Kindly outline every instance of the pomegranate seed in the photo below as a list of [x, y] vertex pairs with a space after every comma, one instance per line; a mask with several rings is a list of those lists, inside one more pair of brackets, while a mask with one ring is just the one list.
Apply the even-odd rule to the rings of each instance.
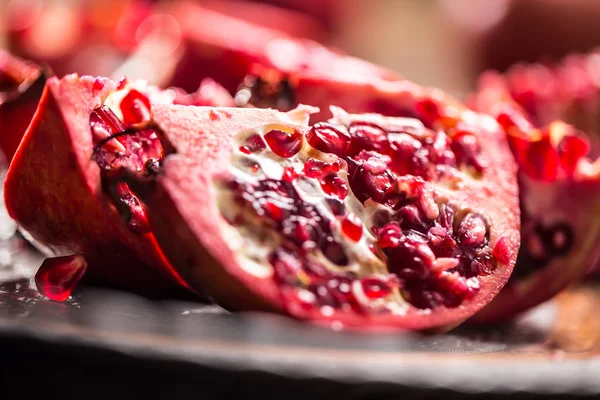
[[342, 221], [341, 228], [345, 235], [349, 237], [353, 242], [358, 242], [362, 236], [363, 230], [362, 224], [360, 220], [352, 213], [348, 213]]
[[79, 255], [70, 255], [61, 257], [49, 258], [45, 259], [36, 274], [35, 279], [36, 286], [39, 292], [50, 299], [61, 302], [67, 299], [83, 276], [87, 268], [87, 263], [83, 256]]
[[416, 102], [415, 106], [415, 110], [422, 121], [423, 120], [425, 124], [431, 126], [442, 117], [438, 104], [431, 99], [423, 99]]
[[461, 244], [477, 248], [483, 246], [485, 243], [487, 231], [487, 225], [481, 216], [470, 212], [463, 220], [460, 224], [457, 230], [457, 235]]
[[278, 222], [280, 222], [281, 221], [283, 217], [283, 213], [282, 209], [278, 206], [271, 202], [267, 202], [264, 206], [264, 209], [267, 215], [274, 220]]
[[127, 85], [128, 81], [126, 77], [122, 77], [117, 84], [117, 90], [122, 90]]
[[[266, 144], [264, 139], [258, 134], [253, 134], [247, 138], [244, 142], [242, 147], [240, 147], [240, 151], [247, 153], [245, 154], [255, 153], [262, 150], [266, 149]], [[241, 150], [243, 146], [244, 150]]]
[[557, 150], [552, 145], [548, 137], [547, 136], [539, 140], [531, 143], [528, 149], [526, 164], [521, 166], [532, 178], [549, 181], [553, 181], [557, 178], [560, 161]]
[[590, 147], [588, 141], [576, 136], [565, 136], [560, 142], [558, 146], [558, 152], [561, 165], [569, 177], [572, 176], [580, 159], [587, 155]]
[[403, 235], [402, 231], [399, 225], [391, 223], [386, 225], [380, 229], [377, 235], [377, 240], [379, 245], [382, 249], [389, 248], [393, 248], [398, 246]]
[[302, 145], [303, 137], [301, 133], [295, 130], [290, 133], [279, 130], [270, 130], [264, 137], [269, 146], [273, 152], [281, 157], [289, 158], [298, 153]]
[[123, 122], [127, 125], [135, 124], [150, 120], [151, 116], [151, 109], [150, 100], [144, 95], [138, 91], [132, 89], [123, 99], [120, 104], [120, 108], [123, 116]]
[[423, 214], [419, 210], [413, 203], [408, 205], [404, 206], [398, 210], [397, 216], [401, 219], [401, 223], [404, 228], [424, 228], [426, 225]]
[[433, 263], [432, 267], [433, 271], [437, 272], [446, 271], [454, 268], [459, 265], [460, 261], [459, 260], [455, 258], [451, 258], [441, 257], [442, 258], [437, 258]]
[[387, 296], [391, 294], [393, 290], [400, 286], [399, 281], [395, 275], [391, 275], [384, 278], [375, 277], [363, 278], [360, 282], [362, 286], [362, 290], [367, 297], [371, 299], [379, 299]]
[[308, 143], [317, 150], [327, 153], [332, 153], [338, 156], [343, 156], [350, 140], [349, 134], [327, 123], [316, 123], [309, 131], [306, 136]]
[[313, 158], [309, 158], [305, 163], [303, 171], [306, 176], [310, 178], [319, 178], [323, 176], [326, 172], [327, 168], [329, 164], [325, 162]]
[[321, 187], [327, 195], [334, 195], [343, 200], [347, 196], [348, 192], [348, 188], [345, 180], [341, 178], [336, 174], [333, 173], [326, 176], [320, 180]]
[[461, 131], [463, 132], [456, 133], [450, 146], [455, 155], [457, 163], [460, 165], [465, 165], [474, 167], [478, 172], [482, 172], [487, 167], [488, 163], [480, 156], [480, 148], [478, 140], [476, 136], [469, 132]]
[[366, 122], [353, 122], [348, 129], [351, 137], [351, 141], [346, 150], [345, 155], [352, 157], [364, 150], [374, 150], [383, 153], [389, 146], [387, 139], [386, 131], [374, 124]]
[[102, 126], [111, 134], [115, 134], [123, 131], [127, 128], [120, 120], [112, 111], [108, 106], [102, 106], [97, 108], [91, 113], [90, 118], [90, 123], [92, 130], [97, 123]]
[[247, 154], [251, 154], [251, 153], [250, 149], [246, 146], [240, 146], [239, 149], [240, 152]]
[[513, 255], [509, 238], [505, 236], [501, 236], [496, 243], [493, 249], [493, 254], [496, 259], [501, 263], [505, 265], [509, 263]]
[[126, 210], [124, 216], [126, 220], [128, 228], [135, 233], [147, 233], [151, 231], [145, 210], [135, 195], [133, 195], [128, 186], [127, 183], [121, 182], [117, 185], [116, 192], [119, 201]]
[[293, 167], [289, 166], [284, 168], [282, 175], [282, 180], [290, 182], [298, 178], [299, 174], [297, 173]]
[[94, 82], [93, 88], [94, 90], [99, 91], [103, 89], [105, 85], [104, 79], [96, 78]]

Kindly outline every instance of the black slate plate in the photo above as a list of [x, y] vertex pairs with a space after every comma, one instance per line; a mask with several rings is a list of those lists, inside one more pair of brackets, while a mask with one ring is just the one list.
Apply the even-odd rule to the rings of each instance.
[[392, 334], [368, 335], [323, 328], [297, 322], [284, 317], [254, 313], [231, 314], [218, 307], [179, 298], [150, 299], [131, 293], [101, 287], [83, 287], [65, 303], [51, 302], [38, 294], [31, 277], [43, 257], [14, 237], [0, 242], [0, 345], [2, 393], [16, 393], [16, 398], [37, 397], [59, 398], [85, 393], [84, 398], [170, 398], [192, 394], [204, 399], [246, 396], [253, 391], [263, 398], [401, 398], [523, 397], [558, 395], [580, 396], [600, 394], [600, 290], [593, 285], [575, 288], [510, 325], [483, 329], [464, 326], [444, 335]]

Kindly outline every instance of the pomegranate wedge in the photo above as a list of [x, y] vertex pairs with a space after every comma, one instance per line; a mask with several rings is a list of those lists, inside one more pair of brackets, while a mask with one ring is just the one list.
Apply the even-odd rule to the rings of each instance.
[[34, 114], [43, 89], [46, 77], [41, 68], [35, 64], [17, 58], [0, 49], [0, 125], [2, 129], [0, 136], [0, 148], [9, 163], [12, 158]]
[[[516, 167], [501, 129], [493, 118], [475, 113], [414, 85], [395, 94], [399, 104], [419, 118], [386, 118], [376, 114], [350, 114], [334, 106], [331, 120], [308, 126], [309, 116], [318, 110], [302, 105], [285, 114], [271, 109], [236, 108], [206, 108], [154, 105], [152, 122], [166, 154], [152, 175], [126, 165], [112, 176], [115, 185], [125, 181], [143, 203], [148, 218], [162, 249], [182, 277], [194, 288], [204, 291], [230, 310], [273, 310], [301, 319], [365, 329], [448, 329], [469, 317], [491, 301], [509, 279], [519, 246], [519, 215]], [[445, 126], [430, 127], [426, 103], [448, 116]]]
[[[50, 78], [44, 90], [39, 106], [8, 171], [5, 186], [5, 199], [8, 212], [24, 232], [56, 254], [82, 254], [87, 261], [86, 279], [141, 290], [186, 285], [164, 257], [147, 222], [144, 208], [125, 184], [112, 185], [109, 178], [114, 171], [124, 165], [134, 170], [152, 174], [164, 155], [164, 151], [154, 129], [145, 125], [151, 118], [153, 105], [159, 103], [207, 104], [214, 100], [229, 102], [222, 97], [223, 89], [215, 86], [214, 82], [205, 82], [197, 93], [188, 95], [172, 90], [163, 91], [139, 81], [129, 82], [124, 79], [119, 84], [105, 78], [81, 77], [74, 74], [61, 79]], [[221, 93], [213, 98], [213, 93]]]
[[595, 263], [600, 253], [600, 230], [597, 216], [600, 212], [600, 161], [590, 159], [590, 136], [574, 127], [561, 121], [555, 121], [545, 125], [535, 126], [532, 121], [546, 118], [539, 115], [533, 117], [513, 99], [504, 79], [500, 75], [489, 73], [482, 78], [480, 89], [471, 99], [472, 107], [495, 116], [505, 130], [508, 140], [519, 166], [519, 173], [522, 219], [522, 244], [514, 273], [509, 283], [496, 299], [474, 318], [474, 322], [488, 322], [508, 319], [551, 298], [569, 285], [580, 279]]

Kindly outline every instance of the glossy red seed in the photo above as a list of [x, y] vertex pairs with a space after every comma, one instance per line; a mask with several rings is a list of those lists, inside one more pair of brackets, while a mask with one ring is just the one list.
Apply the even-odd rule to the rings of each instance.
[[560, 164], [559, 156], [557, 151], [552, 145], [548, 137], [545, 137], [540, 140], [532, 142], [528, 148], [527, 159], [524, 165], [520, 165], [523, 171], [533, 178], [546, 181], [552, 181], [557, 178]]
[[343, 156], [350, 140], [349, 134], [341, 129], [337, 128], [332, 125], [325, 123], [316, 123], [309, 131], [306, 136], [308, 143], [317, 150], [327, 153], [332, 153], [339, 156]]
[[321, 186], [324, 192], [328, 195], [332, 195], [336, 196], [341, 199], [345, 199], [348, 193], [348, 188], [345, 180], [341, 178], [336, 174], [332, 173], [324, 177], [320, 180]]
[[[265, 141], [261, 136], [257, 134], [253, 134], [244, 141], [243, 146], [245, 150], [243, 151], [247, 154], [254, 153], [265, 149], [266, 145]], [[248, 153], [246, 153], [247, 149]]]
[[462, 220], [457, 230], [457, 237], [462, 245], [473, 247], [482, 247], [485, 243], [487, 231], [487, 225], [481, 216], [473, 213], [470, 213]]
[[584, 157], [588, 154], [590, 147], [589, 142], [582, 137], [574, 136], [565, 136], [560, 142], [558, 146], [558, 152], [561, 166], [568, 176], [572, 176], [580, 159]]
[[136, 90], [131, 89], [128, 93], [122, 100], [120, 104], [120, 108], [123, 116], [123, 121], [126, 125], [130, 125], [139, 123], [150, 120], [151, 116], [151, 105], [148, 97]]
[[83, 256], [79, 255], [71, 255], [62, 257], [50, 258], [45, 259], [35, 275], [35, 281], [38, 291], [45, 296], [53, 300], [62, 302], [66, 300], [72, 293], [77, 284], [83, 276], [87, 267], [87, 263]]
[[111, 134], [113, 134], [124, 131], [126, 127], [116, 115], [112, 111], [108, 106], [102, 106], [97, 108], [91, 113], [90, 118], [90, 123], [92, 130], [96, 124], [100, 124], [102, 126]]
[[442, 117], [441, 112], [437, 103], [430, 99], [424, 99], [416, 102], [415, 109], [418, 115], [427, 125], [431, 126]]
[[327, 169], [328, 163], [313, 158], [309, 158], [305, 163], [303, 171], [306, 176], [310, 178], [320, 178], [325, 174]]
[[492, 252], [493, 256], [495, 257], [497, 261], [503, 264], [508, 264], [512, 258], [513, 252], [511, 246], [510, 240], [505, 236], [501, 236], [498, 240], [495, 245]]
[[387, 296], [391, 294], [393, 290], [399, 287], [399, 281], [395, 275], [391, 275], [383, 278], [377, 277], [373, 277], [365, 278], [361, 279], [362, 290], [366, 296], [370, 299], [379, 299]]
[[399, 225], [392, 223], [390, 223], [381, 228], [377, 234], [377, 240], [379, 245], [382, 249], [389, 248], [393, 248], [398, 246], [403, 235], [402, 231]]
[[299, 131], [288, 132], [277, 130], [270, 130], [264, 137], [267, 143], [273, 152], [281, 157], [289, 158], [298, 153], [302, 145], [303, 136]]
[[354, 242], [358, 242], [362, 236], [363, 230], [362, 223], [358, 217], [352, 213], [348, 213], [342, 221], [341, 226], [342, 232], [349, 238]]
[[240, 146], [239, 149], [240, 152], [247, 154], [251, 154], [251, 153], [250, 149], [246, 146]]
[[299, 175], [295, 170], [293, 167], [289, 166], [284, 168], [282, 175], [282, 180], [289, 182], [291, 182], [296, 179], [297, 179]]

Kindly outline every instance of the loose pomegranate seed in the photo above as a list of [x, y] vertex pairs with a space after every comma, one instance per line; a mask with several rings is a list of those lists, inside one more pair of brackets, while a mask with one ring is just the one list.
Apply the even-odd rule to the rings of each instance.
[[85, 273], [87, 266], [86, 260], [80, 255], [73, 255], [64, 257], [46, 258], [35, 275], [35, 281], [38, 291], [45, 296], [53, 300], [62, 302], [68, 298]]
[[362, 236], [363, 231], [362, 222], [352, 213], [348, 213], [342, 221], [341, 228], [345, 235], [349, 237], [353, 242], [358, 242]]
[[120, 108], [123, 116], [123, 121], [126, 125], [130, 125], [139, 123], [150, 120], [151, 116], [150, 110], [151, 110], [150, 100], [144, 95], [138, 91], [132, 89], [123, 99], [120, 104]]
[[332, 153], [338, 156], [343, 156], [350, 140], [350, 135], [342, 130], [326, 123], [316, 123], [309, 131], [306, 136], [308, 143], [317, 150], [327, 153]]
[[247, 154], [251, 154], [251, 153], [250, 149], [246, 146], [240, 146], [239, 149], [240, 152]]
[[298, 153], [302, 145], [303, 135], [299, 132], [295, 130], [291, 133], [279, 130], [270, 130], [264, 137], [269, 146], [273, 152], [281, 157], [289, 158]]
[[348, 192], [348, 188], [345, 180], [344, 180], [334, 173], [324, 176], [320, 181], [321, 187], [327, 195], [334, 195], [343, 200], [347, 196]]
[[494, 257], [502, 264], [507, 264], [510, 262], [512, 255], [511, 245], [510, 241], [507, 236], [503, 236], [499, 238], [494, 247], [493, 252]]

